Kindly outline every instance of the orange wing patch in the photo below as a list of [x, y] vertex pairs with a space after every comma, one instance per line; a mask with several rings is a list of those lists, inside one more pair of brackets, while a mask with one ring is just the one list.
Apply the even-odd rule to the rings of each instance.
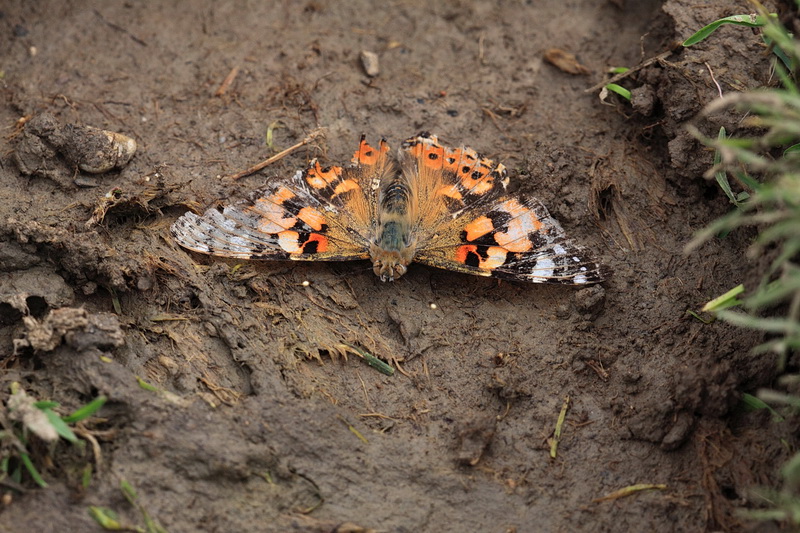
[[324, 217], [316, 208], [310, 207], [304, 207], [298, 213], [297, 217], [313, 229], [317, 231], [322, 230], [326, 222]]
[[285, 187], [281, 187], [271, 195], [263, 198], [259, 198], [255, 201], [253, 206], [248, 207], [247, 211], [258, 217], [258, 229], [263, 232], [273, 234], [292, 227], [296, 224], [297, 218], [289, 215], [284, 206], [285, 203], [297, 197], [292, 191]]
[[296, 231], [289, 230], [278, 233], [278, 244], [282, 249], [290, 254], [298, 254], [321, 253], [327, 251], [328, 245], [328, 240], [325, 236], [318, 234], [303, 234]]
[[506, 200], [499, 205], [501, 211], [506, 212], [511, 217], [506, 226], [506, 231], [502, 232], [498, 231], [494, 233], [494, 240], [502, 247], [511, 252], [528, 252], [534, 247], [529, 236], [535, 232], [543, 230], [544, 226], [533, 211], [519, 203], [516, 199], [511, 198]]
[[490, 271], [503, 265], [506, 261], [508, 254], [504, 248], [496, 246], [488, 247], [482, 247], [475, 245], [463, 245], [456, 249], [455, 260], [465, 265], [487, 271], [485, 275], [491, 275]]
[[342, 167], [335, 166], [323, 168], [315, 159], [307, 172], [305, 178], [308, 184], [315, 189], [324, 189], [340, 179], [342, 172]]
[[465, 235], [467, 241], [474, 241], [479, 238], [495, 229], [492, 220], [486, 216], [480, 216], [468, 224], [464, 227]]
[[359, 147], [356, 151], [351, 161], [355, 164], [368, 165], [374, 165], [378, 163], [378, 161], [388, 153], [389, 149], [388, 143], [382, 139], [377, 150], [368, 144], [365, 139], [365, 136], [362, 135]]

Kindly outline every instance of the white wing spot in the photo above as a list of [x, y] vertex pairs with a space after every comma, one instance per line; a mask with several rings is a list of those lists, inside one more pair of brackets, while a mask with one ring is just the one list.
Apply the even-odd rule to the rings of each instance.
[[559, 255], [564, 255], [566, 254], [566, 250], [560, 245], [554, 245], [553, 248], [554, 252]]
[[585, 284], [587, 281], [586, 276], [582, 274], [578, 274], [573, 277], [572, 281], [576, 284]]
[[536, 272], [538, 276], [552, 276], [555, 265], [552, 259], [544, 258], [540, 259], [536, 262]]

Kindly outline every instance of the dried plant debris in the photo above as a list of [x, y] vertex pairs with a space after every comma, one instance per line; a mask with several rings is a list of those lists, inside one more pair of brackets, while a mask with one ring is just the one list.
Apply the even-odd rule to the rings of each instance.
[[68, 184], [77, 168], [89, 174], [100, 174], [123, 167], [131, 160], [137, 149], [136, 141], [126, 135], [89, 126], [74, 124], [61, 125], [51, 113], [43, 113], [36, 116], [26, 123], [15, 150], [14, 159], [19, 169], [23, 174], [49, 178], [62, 184]]
[[560, 70], [566, 73], [576, 75], [586, 75], [590, 73], [590, 70], [579, 62], [574, 54], [557, 48], [552, 48], [545, 51], [544, 56], [545, 61], [546, 61]]
[[99, 313], [91, 314], [82, 308], [73, 308], [67, 307], [51, 311], [42, 321], [28, 315], [22, 318], [26, 330], [24, 338], [14, 340], [14, 348], [16, 353], [26, 348], [31, 348], [36, 351], [43, 352], [52, 351], [64, 341], [73, 348], [80, 351], [95, 347], [105, 349], [121, 346], [124, 342], [124, 335], [116, 316], [108, 313]]
[[89, 228], [102, 223], [112, 212], [116, 217], [143, 216], [158, 212], [162, 208], [174, 205], [180, 205], [194, 209], [199, 209], [199, 206], [192, 202], [175, 200], [169, 195], [181, 186], [177, 185], [167, 186], [164, 177], [158, 170], [139, 179], [129, 181], [125, 189], [118, 187], [114, 187], [96, 201], [91, 217], [85, 222], [85, 227]]
[[48, 418], [45, 411], [37, 407], [37, 399], [27, 394], [25, 390], [21, 388], [17, 388], [16, 392], [9, 397], [7, 401], [7, 407], [10, 420], [22, 422], [24, 426], [43, 440], [50, 442], [58, 440], [59, 436], [57, 430]]

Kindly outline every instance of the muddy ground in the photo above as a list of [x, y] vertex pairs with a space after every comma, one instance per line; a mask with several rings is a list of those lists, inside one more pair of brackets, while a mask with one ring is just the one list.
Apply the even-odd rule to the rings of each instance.
[[[637, 66], [718, 17], [752, 11], [746, 1], [468, 2], [287, 2], [185, 3], [14, 2], [0, 6], [1, 126], [0, 152], [0, 345], [3, 399], [16, 380], [33, 396], [60, 401], [65, 413], [104, 393], [110, 401], [81, 432], [99, 448], [31, 444], [49, 488], [3, 486], [0, 531], [98, 531], [88, 506], [113, 508], [128, 525], [145, 525], [118, 488], [123, 479], [136, 488], [141, 506], [169, 532], [218, 531], [426, 531], [746, 531], [756, 527], [735, 512], [763, 504], [750, 491], [756, 485], [777, 486], [779, 465], [790, 455], [779, 439], [794, 443], [790, 426], [738, 408], [740, 395], [775, 380], [775, 361], [749, 354], [762, 337], [721, 323], [705, 324], [685, 314], [739, 283], [755, 284], [761, 261], [742, 258], [752, 234], [740, 231], [685, 256], [683, 248], [695, 232], [732, 207], [715, 184], [702, 178], [713, 156], [684, 132], [704, 105], [723, 94], [771, 83], [769, 58], [756, 31], [726, 26], [696, 48], [669, 53], [620, 83], [635, 91], [634, 105], [586, 91], [613, 66]], [[601, 286], [582, 289], [502, 282], [415, 266], [397, 283], [381, 283], [367, 263], [243, 264], [189, 254], [174, 245], [167, 228], [182, 212], [245, 196], [267, 180], [289, 176], [313, 157], [340, 163], [349, 160], [361, 133], [398, 143], [421, 130], [433, 131], [451, 145], [469, 145], [510, 167], [521, 189], [540, 197], [573, 237], [595, 251], [616, 275]], [[46, 111], [61, 124], [86, 124], [126, 134], [138, 142], [138, 153], [123, 169], [93, 176], [78, 169], [73, 158], [43, 141], [31, 166], [16, 164], [27, 121]], [[326, 136], [239, 182], [223, 178], [297, 142], [320, 126]], [[389, 378], [354, 356], [336, 356], [344, 343], [370, 352], [402, 368]], [[575, 54], [585, 73], [570, 74], [542, 59], [550, 47]], [[610, 502], [596, 499], [639, 482], [666, 486]], [[556, 458], [550, 458], [550, 441], [566, 396], [570, 404]], [[62, 330], [42, 341], [38, 323], [64, 307]], [[739, 115], [698, 122], [706, 132], [737, 131]], [[358, 57], [363, 49], [379, 55], [380, 74], [367, 77]], [[87, 488], [80, 481], [89, 463], [93, 472]], [[235, 67], [239, 72], [221, 92], [222, 82]], [[158, 389], [141, 388], [137, 377]]]

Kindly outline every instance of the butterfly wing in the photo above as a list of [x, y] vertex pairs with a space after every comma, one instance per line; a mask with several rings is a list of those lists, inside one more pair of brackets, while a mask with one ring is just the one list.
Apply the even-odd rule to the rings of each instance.
[[467, 148], [453, 149], [441, 146], [435, 136], [424, 133], [403, 143], [401, 158], [417, 176], [418, 188], [428, 190], [421, 197], [419, 211], [419, 246], [414, 260], [427, 265], [471, 274], [538, 283], [590, 284], [602, 281], [609, 275], [609, 270], [597, 261], [584, 249], [567, 238], [561, 226], [536, 198], [521, 199], [506, 195], [507, 169]]
[[324, 167], [314, 159], [305, 171], [300, 171], [287, 181], [267, 185], [243, 203], [218, 209], [210, 209], [202, 215], [187, 212], [173, 224], [171, 231], [177, 242], [185, 248], [202, 253], [233, 258], [275, 260], [323, 260], [327, 261], [365, 259], [369, 257], [368, 246], [370, 233], [374, 219], [376, 192], [374, 182], [384, 174], [392, 171], [392, 165], [387, 156], [388, 147], [383, 140], [377, 149], [370, 146], [363, 137], [349, 167]]

